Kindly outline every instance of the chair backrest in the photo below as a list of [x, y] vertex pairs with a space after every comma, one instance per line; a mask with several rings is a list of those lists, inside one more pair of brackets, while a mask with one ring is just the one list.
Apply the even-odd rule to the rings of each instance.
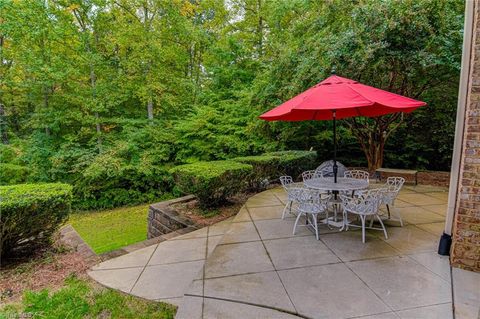
[[348, 170], [344, 172], [344, 177], [351, 178], [369, 180], [369, 173], [365, 171], [361, 170]]
[[369, 215], [377, 213], [381, 204], [384, 190], [385, 189], [374, 189], [361, 191], [357, 191], [354, 195], [355, 196], [351, 196], [340, 194], [340, 198], [343, 206], [346, 211], [358, 214]]
[[401, 189], [403, 186], [405, 182], [405, 179], [402, 177], [388, 177], [386, 182], [385, 186], [389, 192], [396, 192], [398, 195], [398, 193]]
[[314, 170], [310, 170], [302, 173], [302, 178], [304, 182], [311, 179], [321, 177], [321, 175], [318, 175], [316, 171]]
[[293, 180], [291, 176], [282, 176], [278, 179], [280, 179], [281, 184], [285, 190], [287, 190], [287, 186], [288, 188], [292, 183], [293, 185]]
[[293, 186], [291, 186], [286, 188], [287, 193], [288, 201], [299, 202], [301, 198], [301, 195], [304, 189], [303, 187]]
[[[322, 177], [332, 177], [334, 176], [333, 169], [333, 160], [329, 160], [324, 162], [319, 166], [315, 170], [317, 174], [318, 175]], [[337, 161], [337, 165], [338, 169], [337, 174], [338, 177], [344, 176], [344, 173], [347, 169], [343, 164]]]
[[306, 188], [299, 188], [299, 192], [296, 194], [297, 198], [298, 206], [298, 210], [303, 212], [312, 213], [320, 213], [325, 211], [328, 207], [328, 203], [332, 195], [328, 195], [323, 192], [319, 190], [312, 189]]

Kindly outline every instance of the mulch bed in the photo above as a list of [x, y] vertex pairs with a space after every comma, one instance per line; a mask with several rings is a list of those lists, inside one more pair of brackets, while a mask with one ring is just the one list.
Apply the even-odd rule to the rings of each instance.
[[26, 290], [33, 290], [37, 291], [46, 288], [54, 290], [63, 286], [64, 280], [70, 275], [74, 274], [79, 278], [88, 278], [86, 271], [97, 262], [95, 258], [86, 258], [84, 254], [78, 252], [74, 249], [63, 244], [58, 238], [52, 247], [47, 247], [37, 250], [35, 254], [27, 259], [23, 258], [3, 260], [4, 264], [0, 270], [0, 304], [19, 301]]
[[206, 210], [199, 207], [197, 199], [184, 203], [180, 203], [171, 205], [172, 208], [192, 221], [200, 227], [209, 226], [229, 218], [237, 214], [240, 209], [250, 196], [254, 195], [256, 193], [242, 193], [228, 199], [226, 203], [220, 207], [213, 209], [208, 209]]

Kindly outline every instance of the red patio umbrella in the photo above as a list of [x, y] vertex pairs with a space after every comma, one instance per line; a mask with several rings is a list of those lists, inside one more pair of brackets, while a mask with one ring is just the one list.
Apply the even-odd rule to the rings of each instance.
[[337, 182], [336, 145], [336, 119], [359, 116], [374, 117], [399, 112], [410, 112], [421, 106], [427, 105], [426, 103], [359, 83], [359, 82], [335, 75], [332, 75], [316, 85], [260, 116], [261, 119], [269, 121], [294, 121], [317, 120], [334, 120], [334, 181]]

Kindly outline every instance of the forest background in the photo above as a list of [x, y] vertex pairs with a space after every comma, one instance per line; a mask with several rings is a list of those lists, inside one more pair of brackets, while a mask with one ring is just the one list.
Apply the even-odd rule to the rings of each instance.
[[335, 69], [338, 75], [427, 102], [428, 106], [407, 115], [393, 115], [379, 118], [340, 121], [339, 158], [347, 166], [410, 168], [447, 171], [450, 167], [454, 131], [462, 42], [464, 2], [460, 0], [360, 0], [354, 1], [264, 0], [0, 0], [0, 184], [65, 182], [73, 185], [76, 209], [89, 209], [142, 203], [173, 196], [176, 192], [169, 170], [176, 165], [203, 160], [216, 160], [280, 150], [314, 148], [321, 160], [331, 159], [333, 148], [331, 122], [269, 123], [259, 120], [259, 115], [324, 79]]

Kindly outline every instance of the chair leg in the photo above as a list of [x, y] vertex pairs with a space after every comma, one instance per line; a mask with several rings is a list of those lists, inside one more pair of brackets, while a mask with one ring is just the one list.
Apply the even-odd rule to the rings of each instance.
[[371, 216], [370, 221], [369, 227], [372, 228], [373, 226], [374, 220], [374, 216]]
[[331, 228], [329, 224], [329, 218], [328, 207], [325, 211], [326, 219], [325, 218], [326, 222], [326, 225], [328, 229], [332, 229]]
[[313, 222], [316, 234], [316, 239], [319, 240], [318, 227], [317, 220], [317, 216], [312, 214], [313, 220], [315, 222]]
[[[345, 231], [348, 231], [349, 229], [349, 225], [348, 214], [346, 210], [344, 210], [343, 215], [344, 213], [343, 219], [344, 217], [344, 223]], [[342, 229], [343, 231], [343, 228]]]
[[300, 213], [298, 214], [294, 224], [293, 233], [294, 236], [295, 234], [296, 228], [299, 220], [303, 213], [302, 212], [298, 212]]
[[288, 201], [284, 208], [282, 214], [282, 221], [285, 217], [286, 211], [289, 204], [289, 203]]
[[390, 211], [389, 204], [386, 204], [387, 211], [388, 215], [388, 219], [391, 219], [391, 215]]
[[377, 213], [376, 216], [378, 219], [381, 225], [384, 232], [385, 238], [388, 239], [388, 237], [386, 229], [379, 215]]
[[394, 209], [395, 213], [398, 217], [401, 227], [403, 227], [404, 226], [402, 217], [400, 211], [393, 206], [391, 207]]
[[361, 220], [362, 226], [362, 242], [365, 243], [365, 228], [366, 216], [364, 215], [359, 215]]
[[283, 210], [282, 217], [282, 219], [284, 219], [287, 212], [288, 207], [289, 209], [289, 213], [291, 213], [292, 201], [288, 201]]

